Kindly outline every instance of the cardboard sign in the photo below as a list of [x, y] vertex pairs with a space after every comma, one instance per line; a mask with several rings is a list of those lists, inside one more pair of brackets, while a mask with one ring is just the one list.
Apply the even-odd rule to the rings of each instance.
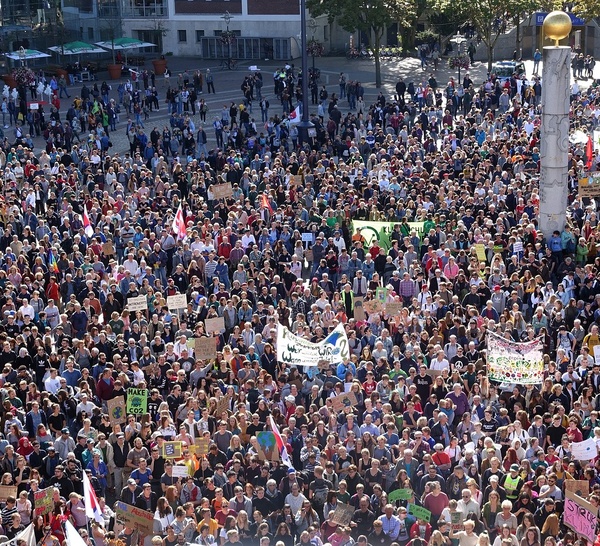
[[463, 529], [463, 513], [459, 511], [450, 511], [451, 521], [451, 527], [453, 533], [457, 533]]
[[362, 297], [354, 297], [354, 308], [353, 312], [354, 314], [354, 318], [358, 321], [362, 321], [366, 320], [366, 317], [363, 303], [365, 299]]
[[403, 308], [403, 303], [399, 302], [389, 302], [385, 304], [385, 310], [386, 314], [390, 317], [394, 317], [400, 314], [400, 313]]
[[221, 333], [225, 329], [224, 322], [224, 317], [216, 317], [214, 318], [209, 318], [205, 319], [205, 328], [206, 332], [210, 334], [215, 333]]
[[580, 178], [578, 183], [579, 197], [595, 197], [600, 196], [600, 172], [594, 172], [589, 174], [585, 177]]
[[563, 481], [564, 485], [565, 491], [569, 491], [581, 497], [587, 497], [589, 494], [589, 482], [586, 480], [576, 480], [568, 479]]
[[107, 401], [108, 411], [109, 418], [112, 425], [125, 423], [127, 418], [125, 400], [123, 396], [119, 396]]
[[138, 528], [144, 535], [153, 535], [153, 526], [154, 514], [137, 507], [118, 501], [115, 504], [115, 515], [118, 522], [130, 528]]
[[567, 490], [565, 496], [563, 518], [563, 523], [577, 534], [586, 538], [590, 543], [594, 543], [596, 539], [596, 533], [597, 515], [598, 509], [593, 505], [581, 497]]
[[187, 296], [184, 294], [177, 294], [179, 295], [167, 296], [167, 305], [169, 310], [173, 310], [186, 309], [187, 307]]
[[197, 438], [194, 442], [194, 446], [189, 446], [190, 451], [194, 451], [197, 457], [208, 455], [210, 442], [210, 438]]
[[34, 494], [34, 514], [36, 517], [40, 515], [45, 515], [51, 513], [54, 508], [54, 502], [53, 498], [54, 494], [54, 487], [48, 487], [48, 488], [36, 491]]
[[229, 406], [229, 399], [225, 397], [221, 397], [217, 402], [217, 404], [215, 412], [215, 417], [220, 420], [223, 413], [224, 412], [228, 412]]
[[196, 360], [211, 360], [216, 358], [217, 346], [217, 338], [213, 337], [202, 337], [194, 339], [194, 356]]
[[411, 489], [398, 489], [388, 494], [388, 501], [392, 502], [398, 500], [409, 500], [413, 497], [414, 493]]
[[127, 391], [127, 413], [133, 415], [142, 415], [147, 413], [148, 391], [147, 389], [142, 389], [129, 388]]
[[182, 450], [182, 442], [178, 441], [171, 441], [167, 442], [163, 442], [162, 453], [163, 458], [168, 459], [174, 459], [181, 458]]
[[371, 299], [373, 300], [363, 301], [363, 307], [369, 315], [372, 314], [381, 313], [384, 309], [383, 302], [377, 299]]
[[145, 295], [127, 299], [127, 306], [130, 312], [144, 311], [148, 309], [147, 299]]
[[332, 521], [337, 524], [343, 526], [349, 526], [353, 516], [354, 512], [354, 507], [350, 505], [343, 503], [338, 502], [332, 518]]
[[415, 518], [424, 520], [427, 522], [429, 522], [431, 518], [431, 512], [424, 508], [415, 504], [408, 504], [408, 513], [414, 516]]
[[271, 431], [261, 431], [256, 433], [257, 442], [259, 446], [258, 453], [260, 460], [269, 461], [279, 461], [280, 457], [274, 433]]
[[222, 199], [226, 199], [233, 196], [233, 186], [229, 183], [225, 183], [221, 184], [212, 185], [210, 188], [215, 200]]
[[7, 498], [11, 496], [15, 498], [17, 498], [17, 486], [12, 486], [0, 485], [0, 502], [6, 502]]
[[189, 474], [189, 470], [187, 466], [188, 465], [181, 465], [177, 464], [179, 465], [174, 465], [172, 468], [172, 475], [173, 477], [182, 478], [186, 478]]
[[474, 245], [476, 251], [477, 257], [480, 262], [486, 262], [487, 257], [486, 256], [486, 248], [484, 244], [480, 243]]
[[347, 392], [331, 398], [332, 404], [332, 408], [335, 412], [339, 413], [343, 411], [347, 407], [352, 407], [356, 406], [358, 402], [354, 393], [352, 392]]

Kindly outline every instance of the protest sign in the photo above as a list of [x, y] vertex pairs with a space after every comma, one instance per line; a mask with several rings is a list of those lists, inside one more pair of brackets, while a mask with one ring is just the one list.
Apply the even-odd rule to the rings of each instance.
[[429, 522], [431, 518], [431, 512], [424, 508], [415, 504], [408, 504], [408, 513], [412, 515], [416, 518]]
[[147, 300], [145, 294], [140, 296], [127, 299], [127, 306], [130, 312], [144, 311], [148, 309]]
[[194, 356], [196, 360], [210, 360], [216, 358], [217, 346], [217, 338], [213, 337], [200, 337], [194, 339]]
[[313, 343], [305, 339], [292, 334], [287, 328], [279, 324], [277, 327], [277, 360], [291, 366], [317, 366], [324, 361], [332, 364], [336, 364], [346, 360], [350, 357], [348, 339], [343, 324], [340, 323], [324, 340], [319, 343]]
[[126, 423], [126, 407], [125, 400], [123, 396], [119, 396], [107, 401], [108, 411], [109, 418], [112, 425]]
[[182, 441], [169, 441], [163, 443], [162, 451], [162, 455], [165, 459], [169, 458], [174, 459], [181, 458], [182, 448]]
[[[391, 235], [394, 230], [395, 225], [399, 224], [399, 222], [388, 222], [374, 221], [352, 220], [353, 235], [357, 234], [357, 229], [360, 228], [362, 237], [365, 239], [365, 247], [369, 247], [373, 246], [374, 242], [378, 243], [380, 247], [388, 250], [392, 247], [391, 239]], [[415, 231], [420, 238], [423, 234], [424, 222], [407, 222], [410, 231]]]
[[582, 480], [566, 479], [563, 483], [566, 491], [570, 491], [581, 497], [587, 497], [589, 494], [589, 482], [586, 480]]
[[216, 410], [215, 412], [215, 416], [217, 419], [221, 419], [224, 412], [228, 412], [229, 408], [229, 398], [223, 397], [221, 397], [217, 402]]
[[397, 500], [409, 500], [413, 497], [414, 493], [411, 489], [398, 489], [393, 491], [388, 494], [388, 501], [393, 502]]
[[597, 451], [596, 442], [594, 438], [590, 438], [582, 442], [571, 442], [571, 451], [573, 459], [583, 461], [588, 461], [594, 459], [597, 455]]
[[488, 331], [487, 338], [487, 355], [488, 375], [489, 379], [503, 383], [534, 384], [541, 384], [544, 378], [543, 345], [539, 339], [523, 343], [513, 342]]
[[349, 526], [353, 516], [354, 512], [354, 507], [350, 505], [343, 503], [338, 502], [332, 518], [332, 521], [337, 524], [343, 526]]
[[186, 478], [189, 474], [189, 470], [187, 466], [185, 465], [181, 465], [177, 464], [179, 465], [174, 465], [172, 468], [172, 475], [173, 477], [182, 478]]
[[513, 253], [518, 254], [518, 253], [522, 253], [524, 250], [523, 243], [520, 241], [518, 241], [513, 244]]
[[178, 310], [187, 308], [187, 296], [184, 294], [176, 294], [178, 295], [168, 296], [167, 299], [167, 305], [170, 311]]
[[567, 490], [565, 496], [563, 518], [564, 525], [570, 528], [578, 535], [585, 537], [590, 543], [594, 543], [596, 539], [596, 529], [598, 508], [581, 497]]
[[399, 302], [389, 302], [385, 304], [385, 312], [389, 317], [393, 317], [400, 314], [400, 313], [403, 308], [403, 303]]
[[14, 486], [0, 485], [0, 502], [6, 502], [7, 498], [12, 496], [13, 497], [17, 498], [17, 486]]
[[208, 454], [210, 442], [210, 438], [197, 438], [194, 442], [194, 446], [190, 446], [190, 450], [193, 447], [197, 457], [203, 456]]
[[376, 293], [375, 298], [381, 302], [385, 305], [385, 303], [387, 299], [388, 289], [384, 287], [379, 287], [376, 289]]
[[54, 492], [54, 487], [48, 487], [48, 488], [36, 491], [34, 494], [34, 513], [36, 517], [41, 515], [45, 515], [51, 513], [54, 508], [54, 502], [53, 498]]
[[310, 232], [306, 233], [302, 233], [301, 235], [301, 238], [302, 242], [307, 242], [311, 243], [314, 242], [314, 234]]
[[258, 454], [260, 460], [269, 461], [280, 461], [280, 454], [277, 445], [274, 433], [271, 431], [261, 431], [256, 433], [257, 442], [259, 447]]
[[477, 257], [480, 262], [486, 262], [487, 257], [486, 256], [486, 249], [484, 244], [482, 243], [474, 244], [477, 256]]
[[456, 533], [463, 530], [463, 513], [459, 511], [450, 511], [452, 533]]
[[133, 415], [142, 415], [147, 413], [148, 391], [147, 389], [143, 389], [129, 388], [127, 391], [127, 413]]
[[343, 411], [347, 407], [355, 407], [358, 403], [355, 395], [352, 391], [347, 393], [343, 393], [337, 396], [331, 398], [332, 408], [335, 412], [339, 413]]
[[587, 175], [579, 179], [578, 183], [579, 197], [595, 197], [600, 196], [600, 172], [593, 172], [591, 173], [587, 173]]
[[380, 313], [384, 310], [384, 306], [382, 301], [376, 298], [375, 299], [363, 301], [363, 308], [369, 315], [373, 314]]
[[137, 528], [145, 535], [153, 535], [153, 526], [154, 514], [137, 507], [118, 501], [115, 504], [115, 515], [118, 522], [131, 528]]
[[205, 328], [206, 332], [210, 334], [215, 333], [220, 333], [225, 330], [224, 321], [224, 317], [215, 317], [213, 318], [209, 318], [205, 319]]
[[215, 199], [226, 199], [233, 196], [233, 188], [231, 183], [227, 182], [222, 184], [216, 184], [209, 187]]
[[354, 300], [354, 310], [353, 308], [354, 318], [358, 321], [365, 321], [366, 317], [363, 305], [364, 299], [363, 297], [355, 297]]

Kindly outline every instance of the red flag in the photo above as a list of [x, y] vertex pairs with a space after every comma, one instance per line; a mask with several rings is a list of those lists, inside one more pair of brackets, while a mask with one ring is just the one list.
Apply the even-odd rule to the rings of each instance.
[[266, 194], [263, 194], [262, 196], [262, 200], [261, 204], [264, 208], [268, 208], [268, 209], [272, 215], [273, 214], [273, 210], [269, 199], [268, 198]]
[[186, 226], [182, 208], [181, 204], [180, 204], [173, 221], [172, 228], [175, 233], [179, 239], [184, 239], [186, 235]]
[[84, 230], [87, 237], [91, 237], [93, 235], [94, 231], [94, 230], [89, 219], [86, 208], [84, 206], [83, 210], [82, 221], [84, 226]]
[[585, 153], [587, 161], [586, 162], [586, 170], [589, 171], [592, 169], [593, 163], [593, 142], [591, 136], [588, 136], [588, 141], [586, 147], [586, 151]]
[[294, 468], [291, 459], [290, 459], [282, 437], [276, 423], [271, 415], [269, 415], [269, 423], [275, 438], [275, 440], [282, 462], [289, 468]]

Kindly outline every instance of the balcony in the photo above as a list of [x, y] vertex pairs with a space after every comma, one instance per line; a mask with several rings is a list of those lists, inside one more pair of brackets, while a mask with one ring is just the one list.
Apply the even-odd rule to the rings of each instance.
[[124, 0], [122, 10], [122, 16], [125, 18], [168, 18], [168, 7], [167, 0]]

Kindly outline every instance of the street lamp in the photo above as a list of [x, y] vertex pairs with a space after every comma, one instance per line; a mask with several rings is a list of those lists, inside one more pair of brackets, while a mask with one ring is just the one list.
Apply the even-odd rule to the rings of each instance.
[[[311, 40], [314, 41], [315, 39], [315, 33], [318, 25], [315, 19], [311, 18], [308, 22], [308, 27], [311, 31]], [[314, 50], [311, 50], [312, 62], [312, 71], [314, 75], [315, 67], [315, 59]]]
[[311, 121], [310, 123], [309, 116], [308, 85], [307, 35], [306, 4], [306, 0], [300, 0], [301, 22], [301, 58], [302, 64], [301, 68], [302, 72], [302, 118], [298, 125], [299, 140], [301, 144], [308, 141], [309, 129], [315, 128]]
[[227, 46], [228, 50], [227, 57], [227, 68], [231, 70], [231, 48], [232, 38], [230, 34], [229, 28], [229, 24], [232, 18], [232, 17], [227, 10], [221, 18], [225, 21], [226, 27], [226, 34], [225, 32]]
[[21, 66], [25, 66], [26, 52], [23, 46], [21, 46], [18, 51], [18, 54], [21, 62]]
[[454, 44], [456, 44], [457, 48], [457, 53], [456, 58], [457, 56], [458, 74], [458, 85], [460, 85], [461, 77], [460, 55], [461, 45], [468, 40], [462, 36], [460, 32], [458, 32], [449, 40]]

